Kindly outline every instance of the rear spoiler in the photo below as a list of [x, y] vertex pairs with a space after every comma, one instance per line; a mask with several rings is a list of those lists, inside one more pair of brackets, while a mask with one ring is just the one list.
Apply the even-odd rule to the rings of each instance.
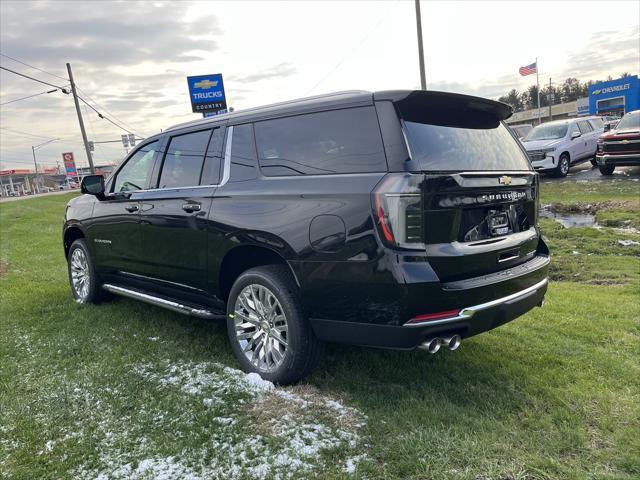
[[[398, 90], [394, 91], [384, 91], [374, 93], [374, 101], [392, 101], [403, 119], [409, 121], [415, 121], [450, 126], [472, 128], [486, 128], [510, 117], [513, 112], [511, 106], [504, 103], [480, 97], [446, 92], [418, 90], [411, 91], [407, 90]], [[469, 124], [464, 125], [465, 117]]]

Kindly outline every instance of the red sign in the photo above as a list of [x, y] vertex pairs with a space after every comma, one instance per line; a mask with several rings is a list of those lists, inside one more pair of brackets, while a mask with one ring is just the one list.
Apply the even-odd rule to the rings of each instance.
[[78, 177], [78, 175], [75, 163], [74, 156], [72, 152], [67, 152], [62, 154], [65, 167], [66, 173], [67, 178], [71, 178]]

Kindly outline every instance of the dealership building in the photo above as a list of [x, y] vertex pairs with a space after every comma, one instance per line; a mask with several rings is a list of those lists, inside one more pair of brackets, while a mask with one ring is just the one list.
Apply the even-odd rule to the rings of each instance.
[[636, 110], [640, 109], [640, 82], [638, 76], [631, 76], [609, 81], [598, 83], [590, 86], [588, 91], [589, 105], [589, 115], [616, 115], [621, 116], [630, 111]]
[[541, 108], [539, 113], [537, 108], [514, 113], [506, 122], [513, 125], [527, 123], [536, 125], [539, 117], [544, 122], [578, 116], [599, 115], [616, 115], [621, 116], [630, 111], [640, 109], [640, 81], [638, 76], [631, 76], [609, 81], [602, 82], [589, 86], [588, 96], [571, 102], [557, 104]]

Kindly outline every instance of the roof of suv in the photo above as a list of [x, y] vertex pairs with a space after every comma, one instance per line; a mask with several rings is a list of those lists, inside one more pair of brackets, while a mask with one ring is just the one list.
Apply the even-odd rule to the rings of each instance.
[[395, 102], [417, 98], [424, 99], [437, 103], [448, 102], [471, 104], [473, 108], [490, 112], [502, 120], [509, 117], [512, 112], [511, 107], [503, 103], [479, 97], [446, 92], [414, 90], [398, 90], [374, 92], [359, 90], [352, 90], [320, 95], [276, 103], [218, 115], [175, 125], [168, 128], [165, 131], [234, 120], [241, 120], [245, 117], [251, 120], [300, 112], [308, 112], [335, 107], [362, 106], [373, 105], [374, 100], [387, 100]]

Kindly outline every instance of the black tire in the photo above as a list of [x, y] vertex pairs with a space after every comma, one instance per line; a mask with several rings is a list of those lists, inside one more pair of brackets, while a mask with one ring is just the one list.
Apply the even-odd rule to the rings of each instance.
[[564, 153], [559, 157], [558, 165], [553, 173], [557, 177], [566, 177], [569, 171], [570, 167], [570, 158], [568, 154]]
[[615, 169], [615, 165], [601, 165], [598, 167], [601, 174], [607, 176], [612, 175]]
[[593, 167], [597, 167], [598, 166], [595, 156], [590, 159], [590, 162]]
[[[324, 346], [315, 336], [301, 305], [297, 286], [288, 268], [283, 265], [267, 265], [245, 271], [236, 280], [231, 290], [227, 304], [227, 324], [228, 336], [235, 355], [244, 371], [257, 373], [264, 379], [277, 384], [290, 384], [298, 381], [310, 373], [319, 362]], [[273, 308], [284, 314], [287, 331], [282, 334], [261, 336], [260, 332], [266, 332], [269, 326], [250, 325], [241, 318], [239, 311], [250, 312], [249, 308], [244, 310], [241, 304], [242, 300], [238, 303], [239, 308], [236, 312], [236, 303], [241, 293], [246, 295], [247, 289], [258, 289], [265, 295], [271, 294], [279, 302], [279, 306]], [[243, 350], [249, 348], [249, 354], [256, 350], [260, 352], [260, 345], [269, 345], [272, 365], [268, 365], [268, 355], [265, 348], [262, 352], [267, 364], [260, 366], [252, 363]], [[236, 324], [241, 322], [248, 327], [240, 331], [241, 335], [254, 335], [249, 339], [237, 339]], [[273, 354], [274, 349], [273, 345], [284, 349], [279, 365]], [[268, 317], [257, 316], [254, 312], [251, 320], [263, 324]], [[286, 340], [286, 347], [273, 338], [275, 337]], [[248, 299], [252, 303], [246, 303], [247, 307], [257, 304]], [[254, 360], [260, 363], [260, 356]], [[257, 312], [260, 308], [256, 308], [252, 311]], [[256, 348], [252, 349], [250, 343]], [[259, 299], [258, 304], [262, 305]]]
[[[104, 298], [100, 280], [95, 271], [94, 265], [87, 245], [85, 239], [77, 239], [72, 244], [67, 255], [68, 271], [68, 277], [74, 299], [79, 303], [91, 304], [100, 302]], [[86, 259], [86, 280], [88, 284], [87, 289], [80, 288], [74, 283], [72, 270], [78, 271], [77, 267], [74, 270], [74, 262], [83, 257]], [[81, 251], [76, 255], [76, 250]]]

